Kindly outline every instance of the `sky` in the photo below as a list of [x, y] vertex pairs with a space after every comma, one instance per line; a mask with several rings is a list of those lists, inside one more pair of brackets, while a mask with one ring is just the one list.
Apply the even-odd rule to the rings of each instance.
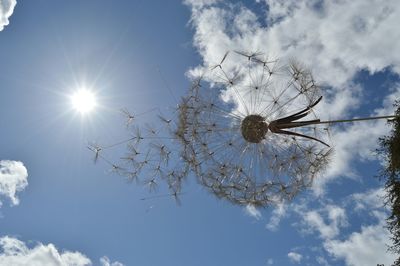
[[[157, 123], [157, 113], [169, 113], [191, 85], [191, 78], [203, 69], [220, 61], [227, 51], [261, 52], [272, 57], [295, 58], [309, 68], [321, 88], [324, 97], [316, 111], [321, 119], [334, 119], [393, 114], [393, 102], [400, 97], [400, 32], [397, 28], [400, 23], [400, 2], [396, 0], [343, 0], [339, 1], [309, 0], [172, 0], [166, 1], [40, 0], [32, 1], [0, 0], [0, 122], [0, 265], [130, 265], [134, 266], [181, 265], [390, 265], [397, 256], [387, 252], [390, 236], [384, 226], [388, 211], [383, 205], [383, 182], [377, 178], [383, 161], [375, 154], [379, 138], [390, 132], [384, 120], [332, 126], [330, 133], [334, 152], [325, 172], [315, 179], [313, 185], [291, 201], [268, 207], [238, 206], [210, 194], [191, 174], [183, 185], [180, 206], [171, 198], [148, 198], [148, 190], [112, 173], [108, 164], [101, 160], [95, 164], [87, 143], [113, 144], [132, 135], [120, 111], [123, 107], [137, 114], [146, 113], [141, 117], [143, 123]], [[84, 86], [96, 95], [97, 105], [90, 113], [81, 114], [71, 105], [71, 95]], [[109, 150], [109, 158], [119, 158], [124, 152], [124, 146]]]

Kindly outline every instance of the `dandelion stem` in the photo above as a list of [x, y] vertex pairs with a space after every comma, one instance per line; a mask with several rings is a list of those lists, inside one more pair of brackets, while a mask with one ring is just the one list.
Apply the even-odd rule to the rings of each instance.
[[304, 126], [309, 125], [324, 124], [328, 124], [343, 123], [350, 122], [363, 121], [372, 120], [387, 119], [394, 118], [397, 116], [395, 115], [389, 115], [391, 116], [386, 116], [366, 117], [362, 118], [346, 119], [337, 120], [321, 121], [302, 121], [278, 124], [280, 128], [291, 128]]
[[361, 118], [347, 119], [337, 120], [325, 121], [321, 121], [315, 124], [325, 124], [342, 123], [346, 122], [363, 121], [371, 120], [388, 119], [397, 117], [394, 115], [389, 115], [391, 116], [383, 116], [369, 117]]

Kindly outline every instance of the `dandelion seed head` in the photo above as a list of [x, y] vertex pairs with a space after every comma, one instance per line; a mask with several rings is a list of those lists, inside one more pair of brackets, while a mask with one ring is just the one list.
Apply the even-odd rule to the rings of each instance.
[[[319, 120], [313, 108], [321, 99], [321, 93], [310, 72], [293, 60], [286, 61], [272, 60], [259, 52], [249, 53], [237, 51], [224, 54], [221, 61], [209, 67], [207, 71], [199, 75], [172, 113], [159, 113], [158, 118], [160, 123], [151, 126], [148, 122], [140, 124], [140, 117], [131, 115], [127, 109], [122, 111], [127, 120], [127, 128], [133, 137], [124, 142], [127, 146], [127, 152], [121, 159], [123, 164], [115, 164], [98, 150], [91, 148], [96, 157], [106, 161], [118, 175], [126, 175], [128, 180], [140, 182], [151, 192], [156, 191], [161, 183], [166, 183], [172, 197], [179, 203], [182, 185], [189, 176], [195, 177], [201, 185], [217, 197], [239, 205], [266, 206], [290, 200], [301, 191], [311, 185], [313, 181], [323, 170], [328, 161], [331, 150], [327, 145], [329, 141], [329, 131], [325, 124], [324, 128], [310, 122]], [[107, 149], [103, 147], [101, 152]]]
[[[326, 141], [327, 131], [316, 126], [293, 127], [291, 123], [305, 117], [312, 120], [318, 119], [311, 107], [319, 102], [321, 94], [312, 77], [311, 73], [292, 60], [285, 64], [277, 60], [269, 61], [262, 59], [260, 53], [231, 53], [224, 56], [222, 63], [201, 77], [209, 86], [193, 86], [188, 95], [182, 100], [184, 108], [179, 110], [182, 143], [184, 143], [185, 160], [205, 187], [219, 198], [224, 198], [236, 204], [252, 204], [256, 206], [264, 206], [285, 200], [290, 200], [301, 190], [311, 185], [313, 180], [321, 171], [331, 148], [315, 141], [321, 138]], [[291, 128], [289, 133], [283, 129]]]

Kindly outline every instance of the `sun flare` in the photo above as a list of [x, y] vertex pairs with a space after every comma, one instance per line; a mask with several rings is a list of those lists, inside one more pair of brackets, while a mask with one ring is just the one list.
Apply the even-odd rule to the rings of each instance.
[[74, 109], [83, 114], [87, 113], [93, 110], [96, 106], [97, 105], [96, 100], [95, 94], [91, 91], [83, 88], [78, 90], [71, 96], [72, 107], [73, 105]]

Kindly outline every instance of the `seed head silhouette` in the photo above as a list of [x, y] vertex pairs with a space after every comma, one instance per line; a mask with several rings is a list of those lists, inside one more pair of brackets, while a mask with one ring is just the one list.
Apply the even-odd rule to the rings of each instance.
[[[396, 116], [386, 116], [326, 121], [320, 121], [315, 109], [323, 99], [321, 90], [309, 70], [294, 60], [287, 61], [268, 58], [259, 52], [250, 52], [235, 51], [225, 53], [217, 63], [208, 67], [194, 82], [178, 105], [169, 112], [159, 112], [157, 126], [138, 122], [138, 118], [145, 113], [135, 115], [122, 108], [131, 137], [108, 146], [101, 146], [94, 144], [88, 147], [94, 154], [95, 162], [100, 158], [111, 166], [112, 172], [126, 177], [128, 181], [135, 181], [144, 185], [151, 192], [157, 191], [161, 183], [167, 184], [170, 193], [159, 196], [150, 196], [141, 200], [170, 197], [180, 204], [178, 196], [182, 195], [182, 183], [190, 176], [195, 177], [202, 186], [219, 198], [241, 205], [266, 206], [293, 199], [298, 193], [311, 186], [314, 179], [322, 174], [329, 162], [332, 153], [329, 130], [329, 124], [376, 119], [388, 119]], [[121, 144], [127, 145], [127, 152], [115, 163], [102, 153]]]

